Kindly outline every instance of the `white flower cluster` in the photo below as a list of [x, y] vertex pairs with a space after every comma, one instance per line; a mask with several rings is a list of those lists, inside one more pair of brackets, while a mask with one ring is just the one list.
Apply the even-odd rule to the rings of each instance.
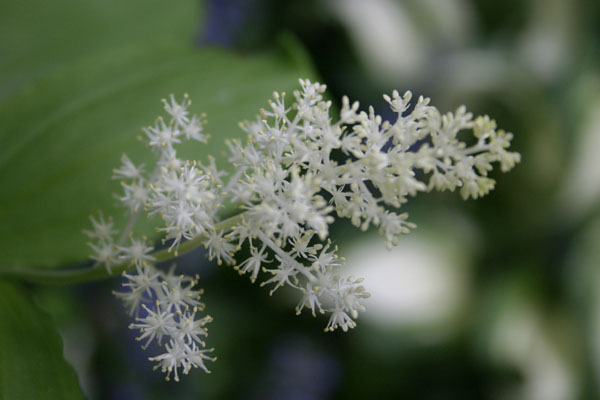
[[126, 155], [122, 155], [122, 166], [114, 171], [114, 178], [120, 180], [123, 188], [123, 194], [117, 197], [130, 215], [130, 221], [117, 241], [113, 236], [117, 233], [111, 219], [105, 220], [101, 213], [98, 218], [91, 218], [94, 231], [83, 231], [98, 243], [89, 243], [93, 251], [92, 258], [109, 270], [117, 264], [125, 264], [135, 269], [135, 273], [125, 274], [124, 292], [115, 292], [116, 296], [122, 300], [135, 320], [129, 328], [140, 330], [139, 340], [144, 340], [144, 349], [155, 341], [161, 346], [165, 342], [164, 353], [150, 358], [166, 374], [167, 380], [173, 375], [175, 380], [179, 380], [179, 368], [186, 375], [192, 367], [198, 367], [208, 372], [204, 362], [215, 359], [206, 355], [213, 349], [207, 349], [201, 337], [207, 335], [206, 325], [213, 319], [209, 316], [199, 317], [199, 313], [204, 310], [204, 304], [199, 301], [202, 290], [195, 290], [197, 279], [160, 271], [154, 267], [155, 257], [149, 254], [154, 248], [146, 245], [146, 240], [131, 238], [129, 246], [123, 245], [135, 222], [144, 210], [149, 216], [159, 214], [166, 224], [157, 230], [164, 232], [164, 239], [173, 239], [172, 247], [177, 247], [182, 239], [190, 239], [212, 227], [217, 205], [218, 188], [215, 184], [218, 174], [210, 175], [215, 169], [213, 160], [206, 169], [199, 164], [182, 160], [177, 157], [175, 145], [185, 140], [207, 141], [207, 136], [203, 134], [203, 122], [197, 115], [189, 118], [187, 108], [191, 104], [187, 98], [179, 105], [172, 95], [168, 101], [164, 99], [164, 107], [171, 117], [168, 123], [160, 117], [152, 127], [144, 128], [146, 144], [159, 156], [154, 171], [145, 175], [144, 165], [135, 165]]
[[103, 215], [100, 211], [97, 219], [90, 217], [93, 227], [93, 231], [84, 230], [83, 232], [92, 239], [96, 239], [96, 243], [87, 243], [93, 250], [91, 257], [96, 263], [104, 265], [109, 272], [112, 265], [119, 263], [127, 263], [133, 266], [140, 266], [147, 262], [153, 261], [155, 259], [149, 254], [154, 248], [146, 245], [145, 240], [137, 240], [132, 237], [130, 246], [121, 246], [125, 238], [124, 236], [116, 243], [114, 237], [117, 232], [113, 225], [112, 217], [105, 220]]
[[167, 273], [158, 270], [151, 264], [137, 265], [135, 274], [123, 274], [127, 281], [122, 285], [128, 290], [124, 292], [115, 292], [115, 296], [122, 299], [124, 303], [129, 309], [131, 315], [136, 315], [136, 322], [131, 324], [130, 329], [140, 329], [140, 335], [137, 340], [144, 341], [143, 348], [147, 348], [154, 340], [159, 346], [166, 342], [164, 353], [149, 359], [157, 363], [155, 369], [159, 368], [165, 373], [168, 381], [173, 373], [174, 381], [179, 381], [179, 367], [186, 375], [192, 367], [209, 372], [204, 363], [205, 360], [217, 360], [207, 355], [214, 349], [205, 349], [205, 342], [200, 338], [207, 335], [206, 324], [212, 321], [211, 317], [196, 318], [196, 314], [203, 311], [205, 306], [199, 301], [203, 290], [196, 290], [197, 279], [173, 273], [174, 267]]
[[[255, 121], [239, 124], [249, 137], [245, 143], [235, 140], [227, 141], [233, 171], [225, 183], [212, 158], [207, 165], [179, 159], [174, 146], [184, 139], [206, 141], [200, 117], [189, 117], [187, 97], [180, 105], [173, 96], [163, 105], [170, 118], [169, 124], [160, 118], [154, 126], [144, 129], [147, 143], [159, 157], [153, 173], [144, 176], [142, 166], [135, 166], [126, 156], [114, 175], [123, 181], [124, 195], [118, 197], [133, 217], [117, 243], [110, 237], [115, 233], [110, 221], [92, 219], [95, 231], [87, 233], [100, 242], [92, 247], [95, 260], [108, 266], [120, 261], [136, 267], [137, 274], [127, 275], [129, 291], [118, 294], [130, 308], [131, 313], [138, 314], [141, 306], [147, 316], [131, 326], [142, 330], [141, 339], [158, 340], [168, 337], [165, 354], [152, 358], [169, 376], [181, 367], [186, 374], [192, 366], [204, 367], [203, 360], [208, 358], [199, 337], [206, 333], [204, 326], [211, 318], [194, 319], [201, 307], [193, 290], [197, 280], [159, 272], [151, 264], [150, 248], [142, 241], [133, 240], [129, 248], [121, 243], [142, 210], [161, 216], [165, 223], [159, 230], [172, 240], [169, 250], [178, 249], [183, 240], [203, 239], [210, 258], [233, 265], [240, 274], [249, 274], [252, 283], [263, 273], [261, 286], [271, 285], [271, 294], [284, 285], [299, 290], [298, 314], [304, 309], [330, 315], [325, 331], [353, 329], [359, 312], [364, 311], [363, 301], [369, 297], [360, 279], [340, 275], [342, 260], [329, 239], [329, 227], [335, 216], [348, 218], [363, 231], [375, 225], [390, 247], [413, 226], [406, 214], [393, 211], [421, 191], [459, 189], [464, 198], [476, 198], [490, 192], [495, 182], [487, 175], [496, 161], [505, 172], [519, 162], [520, 154], [507, 151], [513, 135], [496, 129], [495, 123], [487, 117], [474, 118], [461, 106], [456, 112], [442, 115], [422, 97], [411, 107], [411, 92], [384, 97], [398, 117], [394, 123], [384, 122], [370, 107], [369, 112], [358, 112], [359, 105], [343, 97], [339, 120], [333, 122], [330, 102], [323, 99], [324, 85], [300, 79], [301, 89], [294, 92], [292, 103], [286, 103], [286, 93], [274, 93], [273, 98]], [[242, 209], [232, 225], [218, 220], [217, 210], [225, 200]], [[472, 131], [474, 145], [469, 146], [458, 136], [464, 131]], [[250, 256], [242, 260], [234, 255], [243, 248]]]

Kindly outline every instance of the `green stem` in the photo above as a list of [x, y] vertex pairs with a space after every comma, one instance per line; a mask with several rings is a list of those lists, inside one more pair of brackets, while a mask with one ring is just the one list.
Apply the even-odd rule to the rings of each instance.
[[[110, 273], [104, 265], [96, 265], [90, 268], [63, 270], [27, 269], [0, 269], [0, 278], [7, 278], [31, 283], [42, 284], [61, 285], [91, 282], [116, 276], [133, 267], [131, 264], [121, 264], [110, 267]], [[191, 240], [187, 241], [180, 244], [176, 252], [169, 251], [169, 249], [162, 249], [152, 253], [156, 263], [164, 262], [173, 259], [190, 251], [196, 248], [208, 238], [204, 233]], [[240, 213], [219, 223], [215, 227], [215, 231], [229, 231], [242, 220], [244, 213]]]

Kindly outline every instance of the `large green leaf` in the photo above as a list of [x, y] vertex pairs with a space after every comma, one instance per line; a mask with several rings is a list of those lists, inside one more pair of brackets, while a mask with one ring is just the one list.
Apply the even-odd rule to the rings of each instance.
[[168, 40], [183, 43], [192, 42], [195, 30], [198, 28], [200, 9], [198, 0], [179, 0], [175, 3], [162, 0], [105, 0], [101, 1], [57, 0], [53, 1], [39, 0], [18, 1], [0, 0], [0, 102], [19, 88], [30, 85], [32, 81], [91, 54], [112, 49], [119, 43], [152, 43], [158, 40]]
[[120, 188], [110, 180], [112, 168], [118, 166], [121, 153], [126, 152], [137, 162], [151, 162], [152, 154], [136, 139], [142, 124], [150, 124], [161, 110], [160, 98], [172, 92], [180, 95], [187, 91], [193, 100], [193, 110], [208, 113], [207, 130], [213, 135], [209, 145], [187, 146], [184, 152], [187, 157], [202, 159], [208, 154], [221, 155], [225, 149], [223, 142], [225, 137], [239, 136], [238, 120], [251, 118], [273, 90], [291, 90], [296, 83], [296, 77], [308, 74], [271, 55], [244, 58], [215, 50], [195, 51], [170, 45], [164, 47], [111, 49], [109, 54], [99, 54], [43, 80], [33, 87], [0, 106], [0, 118], [3, 122], [0, 133], [0, 181], [2, 185], [0, 201], [0, 242], [5, 249], [0, 255], [0, 263], [5, 266], [48, 266], [84, 258], [87, 252], [81, 229], [88, 226], [88, 216], [96, 210], [103, 209], [110, 213], [115, 201], [111, 194]]
[[16, 286], [0, 281], [0, 400], [27, 399], [55, 399], [66, 400], [83, 398], [78, 385], [75, 373], [62, 357], [62, 340], [55, 329], [50, 317], [36, 307], [24, 292]]
[[[102, 8], [100, 21], [115, 21], [114, 28], [119, 34], [112, 32], [113, 25], [105, 25], [107, 40], [96, 38], [100, 26], [89, 6], [74, 5], [77, 12], [68, 11], [67, 29], [76, 34], [72, 20], [78, 18], [91, 18], [91, 28], [84, 29], [80, 21], [76, 24], [94, 46], [60, 45], [60, 40], [50, 41], [47, 46], [56, 46], [60, 60], [56, 62], [49, 56], [27, 60], [30, 51], [41, 50], [49, 39], [15, 57], [12, 46], [9, 58], [17, 65], [39, 64], [46, 67], [21, 73], [8, 62], [0, 63], [0, 82], [29, 80], [30, 84], [22, 85], [0, 104], [0, 268], [50, 267], [86, 259], [88, 252], [81, 230], [89, 227], [88, 216], [100, 209], [115, 216], [119, 224], [124, 220], [123, 211], [115, 209], [114, 193], [121, 189], [110, 178], [114, 167], [118, 167], [121, 154], [125, 152], [136, 162], [152, 163], [153, 156], [137, 139], [142, 125], [150, 125], [162, 110], [160, 99], [173, 92], [180, 97], [187, 92], [193, 100], [192, 112], [206, 112], [208, 120], [207, 131], [212, 134], [211, 143], [186, 146], [182, 153], [187, 158], [204, 160], [208, 154], [216, 155], [223, 167], [224, 138], [242, 136], [237, 121], [252, 118], [273, 90], [294, 90], [298, 77], [311, 75], [304, 63], [295, 58], [273, 53], [245, 56], [214, 49], [198, 49], [191, 44], [192, 29], [159, 25], [156, 32], [148, 27], [145, 18], [160, 20], [153, 1], [134, 12], [135, 7], [125, 7], [131, 21], [122, 15], [116, 16]], [[179, 3], [175, 15], [164, 6], [157, 7], [172, 24], [181, 7], [196, 15]], [[147, 223], [142, 230], [150, 236], [154, 232]], [[183, 25], [189, 25], [189, 15], [181, 16]], [[11, 24], [13, 37], [21, 30]], [[63, 8], [74, 1], [57, 2]], [[43, 30], [26, 24], [24, 30], [31, 29]], [[24, 7], [10, 4], [8, 10]], [[163, 35], [161, 28], [172, 33]], [[34, 40], [28, 36], [21, 41]], [[144, 34], [151, 40], [143, 41]]]

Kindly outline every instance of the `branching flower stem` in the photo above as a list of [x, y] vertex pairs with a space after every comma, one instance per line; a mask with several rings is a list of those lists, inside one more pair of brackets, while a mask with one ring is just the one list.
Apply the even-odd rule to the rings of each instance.
[[[103, 265], [96, 265], [90, 268], [71, 269], [63, 270], [37, 269], [6, 269], [0, 268], [0, 278], [8, 278], [30, 283], [53, 285], [67, 285], [97, 281], [113, 277], [128, 270], [135, 269], [128, 261], [111, 267], [110, 274]], [[207, 239], [207, 235], [203, 234], [191, 240], [182, 242], [176, 252], [165, 248], [156, 251], [150, 254], [156, 259], [155, 263], [165, 262], [180, 256], [197, 248], [203, 244]], [[241, 222], [246, 212], [243, 212], [224, 220], [214, 227], [225, 232], [230, 231], [234, 226]]]
[[[274, 92], [267, 109], [262, 109], [254, 122], [244, 122], [239, 125], [247, 134], [247, 141], [229, 140], [231, 173], [218, 169], [212, 156], [205, 162], [177, 157], [177, 147], [188, 139], [206, 143], [208, 136], [203, 131], [204, 119], [187, 111], [191, 103], [187, 96], [179, 103], [173, 95], [162, 101], [168, 118], [159, 117], [152, 126], [141, 128], [146, 135], [140, 139], [159, 157], [153, 171], [147, 175], [142, 164], [136, 165], [124, 154], [112, 178], [121, 180], [123, 193], [116, 196], [131, 217], [124, 230], [116, 229], [111, 218], [105, 219], [102, 212], [89, 218], [93, 229], [82, 231], [90, 238], [91, 258], [97, 262], [89, 268], [64, 270], [0, 270], [0, 276], [41, 284], [70, 284], [93, 281], [123, 274], [122, 291], [114, 292], [134, 319], [130, 329], [139, 329], [145, 348], [153, 341], [165, 344], [161, 353], [150, 358], [168, 379], [177, 380], [195, 367], [209, 372], [204, 361], [215, 361], [204, 341], [211, 315], [200, 316], [204, 310], [197, 276], [176, 275], [175, 265], [168, 271], [156, 266], [202, 245], [207, 249], [208, 259], [230, 265], [242, 275], [248, 274], [252, 283], [261, 278], [260, 286], [271, 286], [270, 294], [287, 285], [300, 293], [295, 313], [329, 314], [325, 332], [353, 329], [369, 295], [361, 279], [342, 274], [343, 259], [329, 237], [329, 226], [338, 218], [347, 218], [363, 231], [375, 226], [390, 248], [415, 226], [398, 208], [421, 192], [458, 190], [464, 199], [481, 197], [494, 189], [495, 181], [489, 174], [497, 163], [504, 173], [520, 162], [520, 154], [509, 151], [513, 135], [496, 127], [495, 121], [486, 116], [475, 117], [463, 106], [443, 115], [422, 96], [411, 106], [412, 94], [395, 92], [383, 97], [397, 115], [396, 122], [385, 122], [370, 106], [368, 112], [358, 110], [359, 104], [343, 97], [339, 121], [333, 123], [331, 112], [332, 102], [323, 100], [325, 85], [301, 79], [291, 101], [285, 102], [285, 93]], [[155, 251], [145, 237], [137, 238], [130, 234], [142, 212], [149, 217], [160, 216], [164, 225], [156, 228], [170, 248]], [[238, 205], [242, 210], [235, 216], [220, 222], [219, 211], [225, 202]], [[251, 254], [245, 261], [235, 254], [243, 249]], [[472, 146], [461, 138], [466, 135], [479, 140]], [[338, 164], [336, 154], [345, 154], [346, 162]]]

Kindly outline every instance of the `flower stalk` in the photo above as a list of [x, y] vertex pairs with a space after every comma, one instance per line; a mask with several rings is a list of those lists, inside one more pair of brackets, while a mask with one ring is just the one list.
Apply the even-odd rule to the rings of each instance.
[[[135, 266], [128, 262], [123, 262], [113, 266], [109, 270], [103, 265], [97, 264], [89, 268], [55, 269], [27, 268], [14, 269], [0, 268], [0, 278], [4, 278], [18, 280], [24, 282], [45, 285], [70, 285], [91, 282], [113, 278], [129, 270], [135, 269]], [[162, 249], [149, 253], [155, 258], [154, 263], [167, 263], [203, 245], [207, 239], [207, 235], [199, 235], [193, 239], [182, 242], [178, 249], [175, 251], [169, 248]], [[244, 213], [243, 212], [224, 220], [217, 225], [218, 230], [229, 231], [243, 219]]]

